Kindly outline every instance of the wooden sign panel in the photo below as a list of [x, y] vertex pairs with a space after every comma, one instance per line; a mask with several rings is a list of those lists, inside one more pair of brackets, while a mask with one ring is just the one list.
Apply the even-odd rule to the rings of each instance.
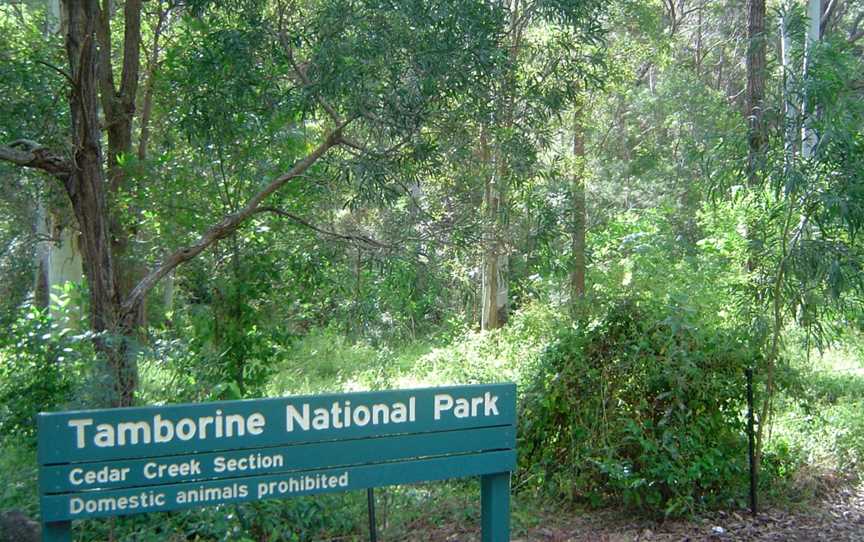
[[[481, 475], [483, 479], [484, 519], [490, 500], [509, 503], [509, 474], [515, 467], [516, 388], [512, 383], [422, 389], [290, 397], [286, 398], [39, 414], [38, 421], [41, 507], [46, 541], [68, 540], [70, 520], [199, 507]], [[484, 520], [484, 540], [505, 540], [495, 526], [503, 521]], [[506, 485], [507, 499], [498, 495]]]

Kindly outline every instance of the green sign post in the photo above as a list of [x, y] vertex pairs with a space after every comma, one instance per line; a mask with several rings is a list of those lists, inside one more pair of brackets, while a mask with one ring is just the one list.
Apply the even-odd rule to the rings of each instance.
[[38, 416], [39, 483], [44, 542], [70, 542], [72, 520], [199, 507], [481, 475], [482, 541], [489, 542], [509, 541], [509, 475], [515, 467], [516, 388], [512, 383], [308, 396], [149, 407], [44, 413]]

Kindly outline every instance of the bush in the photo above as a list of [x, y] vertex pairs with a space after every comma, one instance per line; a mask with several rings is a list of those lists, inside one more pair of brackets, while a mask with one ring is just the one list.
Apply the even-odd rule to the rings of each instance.
[[538, 358], [563, 322], [562, 314], [547, 304], [535, 302], [527, 304], [511, 315], [506, 327], [489, 331], [477, 331], [469, 330], [456, 337], [448, 344], [433, 349], [418, 360], [410, 376], [426, 385], [439, 385], [459, 383], [466, 384], [484, 382], [513, 381], [520, 385], [524, 382], [525, 374], [532, 374]]
[[725, 505], [741, 496], [746, 487], [747, 457], [743, 418], [745, 352], [733, 333], [720, 328], [686, 305], [626, 298], [611, 305], [599, 319], [564, 331], [543, 355], [538, 371], [525, 396], [520, 413], [520, 476], [527, 482], [568, 499], [599, 505], [621, 503], [644, 511], [661, 512], [667, 516], [687, 515], [702, 507]]
[[58, 409], [68, 404], [73, 398], [80, 372], [81, 351], [89, 349], [90, 344], [86, 337], [73, 335], [68, 329], [61, 329], [43, 309], [27, 308], [11, 327], [8, 334], [0, 338], [0, 439], [13, 436], [31, 444], [35, 443], [35, 417], [38, 412]]

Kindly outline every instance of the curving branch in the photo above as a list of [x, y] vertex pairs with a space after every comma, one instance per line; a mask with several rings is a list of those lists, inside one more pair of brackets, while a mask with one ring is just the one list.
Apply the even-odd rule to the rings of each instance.
[[67, 159], [35, 142], [24, 139], [20, 139], [5, 145], [0, 145], [0, 161], [8, 162], [19, 166], [42, 170], [63, 181], [67, 180], [72, 171], [72, 165]]
[[392, 248], [392, 246], [364, 235], [350, 234], [344, 234], [322, 228], [290, 212], [274, 207], [261, 207], [255, 212], [260, 213], [271, 213], [292, 220], [292, 221], [323, 235], [338, 239], [345, 241], [365, 244], [377, 249]]
[[122, 304], [121, 309], [124, 320], [134, 314], [148, 292], [165, 276], [181, 264], [194, 258], [209, 247], [237, 230], [252, 216], [262, 212], [262, 203], [271, 195], [289, 182], [299, 177], [331, 148], [342, 143], [341, 134], [347, 122], [334, 129], [323, 142], [304, 158], [298, 162], [287, 172], [268, 183], [265, 187], [251, 198], [242, 209], [225, 217], [219, 222], [208, 229], [195, 243], [177, 250], [165, 257], [164, 261], [149, 272], [132, 290]]

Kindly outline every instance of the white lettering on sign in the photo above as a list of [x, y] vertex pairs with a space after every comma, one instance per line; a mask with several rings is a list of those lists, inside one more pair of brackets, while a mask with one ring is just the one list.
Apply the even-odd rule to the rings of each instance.
[[180, 491], [176, 494], [175, 501], [177, 504], [198, 503], [205, 503], [209, 501], [229, 500], [248, 497], [248, 487], [244, 484], [233, 483], [229, 485], [218, 487], [209, 487], [199, 486], [198, 488]]
[[152, 507], [165, 506], [166, 502], [166, 497], [164, 493], [157, 493], [154, 491], [144, 491], [139, 494], [126, 497], [95, 497], [78, 496], [72, 497], [69, 501], [69, 513], [74, 516], [84, 512], [92, 514], [99, 513], [152, 508]]
[[245, 457], [233, 459], [227, 459], [223, 456], [217, 456], [213, 461], [213, 471], [217, 473], [228, 472], [234, 472], [253, 471], [261, 469], [280, 468], [284, 466], [284, 458], [282, 454], [266, 455], [259, 453], [253, 453]]
[[151, 427], [145, 422], [123, 422], [118, 424], [118, 445], [126, 445], [126, 435], [129, 434], [131, 444], [138, 444], [139, 440], [145, 443], [151, 443]]
[[153, 462], [146, 463], [143, 470], [144, 478], [151, 479], [174, 478], [180, 476], [201, 475], [200, 461], [193, 459], [179, 463], [169, 463], [165, 464]]
[[[95, 432], [87, 430], [95, 423], [92, 418], [68, 420], [68, 427], [73, 428], [75, 432], [75, 444], [78, 449], [86, 448], [90, 436], [94, 445], [101, 448], [131, 445], [172, 442], [175, 438], [186, 442], [193, 439], [220, 438], [228, 438], [247, 435], [262, 435], [267, 421], [261, 412], [253, 413], [247, 417], [240, 414], [223, 415], [222, 410], [216, 410], [215, 416], [204, 416], [196, 418], [182, 418], [176, 421], [164, 418], [158, 414], [153, 417], [152, 421], [143, 421], [121, 422], [115, 425], [106, 423], [95, 425]], [[208, 429], [212, 429], [212, 433], [208, 433]]]
[[[263, 435], [267, 421], [263, 413], [255, 412], [248, 415], [224, 413], [218, 408], [211, 415], [181, 417], [177, 419], [166, 418], [158, 413], [147, 419], [126, 420], [112, 423], [98, 423], [92, 418], [74, 418], [66, 422], [73, 433], [75, 446], [79, 450], [91, 446], [102, 448], [183, 442]], [[336, 400], [328, 405], [314, 408], [308, 403], [286, 404], [286, 432], [320, 431], [417, 422], [417, 397], [411, 396], [404, 401], [355, 404], [349, 399]], [[432, 406], [433, 421], [455, 418], [460, 419], [499, 416], [498, 397], [487, 391], [473, 397], [456, 397], [448, 392], [433, 395]]]
[[308, 403], [304, 403], [299, 409], [290, 403], [286, 408], [286, 431], [293, 432], [297, 428], [304, 431], [313, 430], [341, 429], [353, 426], [362, 427], [368, 425], [384, 425], [394, 423], [416, 422], [416, 397], [410, 397], [408, 403], [398, 402], [390, 404], [374, 404], [370, 406], [362, 405], [352, 407], [351, 401], [333, 402], [330, 408], [318, 408], [312, 409]]
[[448, 412], [457, 418], [464, 418], [482, 416], [486, 417], [499, 415], [497, 404], [498, 397], [487, 392], [482, 396], [467, 398], [460, 398], [454, 399], [450, 394], [439, 394], [434, 396], [434, 419], [438, 420], [442, 419], [443, 415]]
[[107, 466], [96, 470], [86, 470], [82, 468], [74, 468], [69, 471], [69, 480], [72, 485], [91, 485], [95, 483], [103, 484], [111, 482], [118, 482], [125, 481], [131, 468], [113, 468]]
[[324, 489], [343, 488], [347, 488], [349, 484], [349, 473], [346, 471], [339, 475], [334, 475], [320, 474], [301, 476], [275, 481], [267, 481], [258, 483], [257, 488], [257, 498], [260, 499], [285, 494]]
[[69, 420], [68, 425], [70, 427], [74, 427], [76, 430], [76, 446], [80, 449], [85, 447], [84, 428], [88, 426], [93, 424], [93, 419], [87, 418], [89, 419], [75, 419]]

